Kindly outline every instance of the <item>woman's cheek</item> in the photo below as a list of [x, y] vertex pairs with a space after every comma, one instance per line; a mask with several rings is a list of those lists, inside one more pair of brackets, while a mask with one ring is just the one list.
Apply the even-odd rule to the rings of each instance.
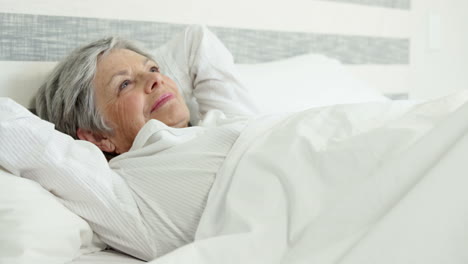
[[141, 119], [143, 115], [143, 109], [141, 101], [137, 98], [128, 96], [126, 100], [122, 100], [115, 105], [114, 118], [117, 122], [116, 123], [120, 126], [127, 127], [136, 121]]

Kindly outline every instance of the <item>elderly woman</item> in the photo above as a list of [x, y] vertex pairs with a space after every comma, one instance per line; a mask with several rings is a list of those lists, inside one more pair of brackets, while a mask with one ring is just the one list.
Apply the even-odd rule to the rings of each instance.
[[[38, 182], [59, 197], [68, 208], [86, 220], [103, 241], [113, 248], [145, 260], [153, 259], [192, 241], [209, 192], [217, 172], [244, 125], [242, 116], [252, 115], [256, 110], [247, 93], [234, 75], [232, 56], [216, 37], [203, 26], [191, 26], [171, 41], [150, 55], [129, 42], [114, 38], [103, 39], [77, 49], [58, 64], [46, 82], [39, 90], [36, 101], [38, 116], [55, 124], [56, 129], [82, 141], [72, 145], [67, 149], [60, 149], [71, 140], [58, 134], [52, 143], [43, 137], [34, 146], [42, 146], [34, 166], [36, 173], [44, 168], [43, 173], [21, 174]], [[2, 163], [12, 171], [27, 166], [20, 161], [10, 160]], [[54, 177], [47, 175], [44, 164], [53, 165], [57, 173]], [[102, 152], [106, 153], [111, 161], [107, 163]]]
[[228, 116], [249, 115], [256, 111], [245, 90], [233, 74], [234, 70], [231, 55], [213, 34], [203, 27], [192, 26], [179, 36], [156, 51], [153, 57], [127, 41], [111, 38], [100, 40], [76, 50], [61, 62], [39, 91], [36, 103], [39, 116], [54, 123], [58, 130], [80, 139], [90, 141], [107, 153], [120, 154], [129, 151], [137, 134], [148, 120], [156, 119], [170, 127], [185, 128], [191, 123], [197, 125], [209, 110], [218, 109]]

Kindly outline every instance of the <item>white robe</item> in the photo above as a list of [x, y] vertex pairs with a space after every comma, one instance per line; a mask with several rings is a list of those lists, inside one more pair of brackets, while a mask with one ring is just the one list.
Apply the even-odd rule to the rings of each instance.
[[114, 248], [144, 260], [151, 260], [192, 241], [209, 192], [215, 176], [231, 147], [236, 140], [245, 123], [242, 118], [232, 120], [232, 116], [243, 116], [255, 113], [255, 108], [247, 93], [235, 76], [232, 56], [217, 38], [204, 27], [191, 26], [166, 45], [155, 51], [155, 57], [163, 73], [168, 75], [177, 83], [189, 105], [191, 112], [191, 122], [200, 126], [181, 129], [170, 128], [155, 120], [149, 121], [139, 133], [130, 151], [108, 162], [100, 150], [89, 142], [76, 140], [55, 130], [53, 125], [38, 118], [10, 99], [0, 99], [0, 166], [17, 175], [36, 181], [59, 198], [66, 207], [86, 220], [103, 241]]
[[221, 110], [228, 117], [233, 117], [241, 115], [248, 115], [257, 114], [258, 110], [248, 92], [238, 78], [232, 55], [214, 34], [204, 27], [195, 25], [189, 27], [166, 44], [158, 48], [153, 54], [156, 61], [159, 64], [161, 72], [169, 76], [175, 81], [182, 93], [191, 113], [191, 124], [197, 124], [199, 120], [203, 118], [208, 111], [215, 109]]

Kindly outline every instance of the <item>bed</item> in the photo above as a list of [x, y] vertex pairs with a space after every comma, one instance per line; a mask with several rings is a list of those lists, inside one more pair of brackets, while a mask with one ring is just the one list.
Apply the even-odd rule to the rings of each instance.
[[68, 263], [79, 264], [108, 264], [112, 263], [119, 264], [136, 264], [147, 263], [127, 255], [111, 250], [104, 250], [95, 253], [82, 255]]
[[[270, 50], [235, 46], [250, 35], [255, 48], [267, 42], [276, 43], [272, 38], [298, 38], [301, 48], [303, 41], [320, 40], [309, 34], [256, 31], [212, 27], [237, 59], [237, 74], [256, 100], [266, 117], [241, 138], [232, 154], [232, 162], [226, 163], [223, 169], [228, 176], [217, 182], [201, 221], [196, 241], [150, 263], [372, 263], [466, 263], [468, 235], [465, 224], [468, 220], [468, 198], [463, 187], [468, 183], [464, 176], [468, 168], [463, 159], [468, 153], [467, 95], [463, 93], [428, 103], [397, 101], [391, 99], [408, 97], [404, 94], [383, 94], [351, 74], [343, 64], [370, 61], [384, 63], [404, 63], [408, 56], [407, 40], [387, 39], [386, 45], [375, 49], [403, 50], [403, 54], [385, 58], [354, 53], [342, 54], [314, 46], [307, 50], [294, 48], [280, 42]], [[86, 222], [63, 207], [57, 199], [34, 182], [18, 178], [0, 167], [0, 246], [0, 263], [145, 263], [140, 260], [108, 248], [91, 229]], [[24, 93], [24, 86], [41, 82], [48, 71], [55, 65], [54, 61], [64, 53], [76, 40], [62, 42], [46, 38], [43, 43], [29, 44], [25, 51], [7, 58], [4, 48], [2, 60], [42, 61], [42, 65], [30, 65], [32, 74], [8, 89], [2, 90], [1, 97], [9, 97], [27, 107], [31, 107], [32, 92]], [[314, 154], [322, 163], [311, 163], [293, 155], [271, 168], [258, 166], [257, 162], [280, 159], [273, 154], [286, 150], [289, 144], [302, 145], [302, 140], [273, 145], [268, 143], [289, 136], [290, 130], [301, 131], [312, 144], [302, 150]], [[292, 170], [287, 164], [323, 172], [329, 179], [316, 174], [308, 178], [292, 173], [291, 179], [273, 171]], [[20, 24], [33, 18], [39, 23], [38, 37], [47, 24], [64, 18], [56, 17], [17, 15]], [[142, 28], [156, 27], [167, 38], [185, 26], [160, 23], [152, 23]], [[309, 110], [273, 120], [267, 117], [278, 112], [294, 112]], [[40, 51], [52, 44], [63, 48], [62, 54]], [[125, 21], [118, 21], [116, 28], [125, 34], [131, 31]], [[103, 23], [108, 21], [78, 18], [74, 23]], [[308, 129], [303, 128], [298, 120], [310, 119]], [[97, 34], [92, 32], [78, 40], [83, 42]], [[270, 128], [279, 126], [280, 134], [270, 133]], [[1, 14], [2, 19], [12, 21], [11, 14]], [[257, 176], [254, 180], [245, 176], [253, 171]], [[354, 183], [342, 175], [354, 175]], [[314, 129], [326, 131], [318, 135], [313, 133]], [[312, 192], [302, 186], [315, 186]], [[284, 87], [291, 87], [288, 94], [284, 94]], [[285, 50], [300, 52], [285, 55]], [[19, 43], [10, 42], [11, 50]], [[229, 190], [229, 197], [219, 190]], [[156, 49], [164, 40], [153, 44]], [[322, 39], [325, 47], [330, 40]], [[16, 77], [14, 70], [6, 71]]]

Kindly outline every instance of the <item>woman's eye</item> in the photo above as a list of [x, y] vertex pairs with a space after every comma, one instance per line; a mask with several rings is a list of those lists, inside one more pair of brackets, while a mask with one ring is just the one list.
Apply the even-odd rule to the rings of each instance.
[[159, 72], [159, 68], [155, 66], [154, 66], [150, 68], [150, 72]]
[[119, 88], [121, 89], [119, 90], [122, 90], [126, 88], [130, 83], [130, 81], [128, 80], [126, 80], [123, 82], [122, 83]]

